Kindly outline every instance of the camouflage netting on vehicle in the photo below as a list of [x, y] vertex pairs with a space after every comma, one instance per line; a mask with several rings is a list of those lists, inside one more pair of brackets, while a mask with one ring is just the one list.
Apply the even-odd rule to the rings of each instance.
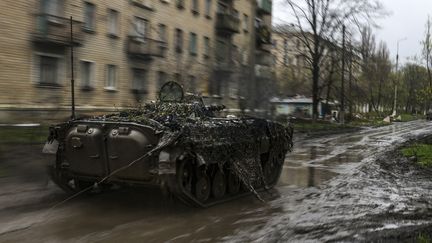
[[[147, 104], [139, 108], [122, 111], [118, 113], [95, 118], [101, 120], [124, 122], [133, 122], [154, 127], [155, 129], [164, 133], [181, 132], [175, 144], [181, 146], [188, 152], [196, 156], [200, 163], [206, 164], [217, 163], [221, 169], [226, 165], [236, 174], [247, 188], [256, 194], [255, 188], [267, 185], [262, 166], [262, 155], [266, 157], [271, 163], [279, 163], [275, 166], [282, 166], [284, 156], [292, 147], [292, 129], [277, 123], [270, 123], [263, 119], [247, 118], [219, 119], [214, 117], [213, 111], [221, 108], [210, 109], [197, 102], [193, 103], [164, 103], [159, 102]], [[262, 143], [266, 143], [272, 148], [268, 154], [260, 154]]]

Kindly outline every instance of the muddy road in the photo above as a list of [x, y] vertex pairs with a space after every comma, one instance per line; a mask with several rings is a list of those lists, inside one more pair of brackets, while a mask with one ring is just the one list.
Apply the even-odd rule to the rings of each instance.
[[51, 159], [40, 154], [41, 145], [3, 145], [0, 151], [0, 162], [5, 171], [0, 176], [0, 242], [7, 242], [203, 242], [226, 241], [242, 242], [247, 241], [327, 241], [412, 240], [423, 232], [427, 234], [432, 227], [432, 172], [428, 170], [420, 170], [411, 162], [398, 156], [393, 149], [407, 141], [432, 134], [432, 124], [425, 121], [416, 121], [377, 128], [366, 128], [357, 132], [314, 138], [297, 136], [294, 150], [286, 159], [283, 172], [276, 189], [260, 193], [266, 202], [261, 202], [251, 195], [231, 202], [205, 209], [190, 208], [170, 199], [165, 199], [157, 189], [121, 189], [98, 195], [77, 198], [59, 205], [67, 196], [47, 179], [43, 169], [45, 161]]

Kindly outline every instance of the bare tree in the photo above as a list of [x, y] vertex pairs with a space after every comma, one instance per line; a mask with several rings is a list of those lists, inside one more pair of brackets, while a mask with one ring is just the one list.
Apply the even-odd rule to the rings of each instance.
[[423, 57], [426, 62], [426, 67], [428, 75], [429, 86], [432, 88], [432, 76], [431, 72], [432, 60], [432, 46], [431, 29], [432, 23], [429, 15], [426, 24], [426, 29], [424, 39], [421, 43], [423, 47], [422, 53]]
[[318, 119], [319, 85], [322, 61], [327, 41], [333, 41], [339, 37], [338, 32], [339, 28], [344, 24], [358, 26], [365, 22], [372, 22], [374, 18], [384, 14], [382, 11], [383, 8], [379, 1], [375, 0], [285, 0], [288, 6], [288, 11], [295, 17], [295, 26], [298, 30], [298, 37], [306, 48], [306, 57], [312, 73], [313, 120]]
[[[369, 84], [370, 100], [375, 110], [375, 111], [379, 112], [379, 110], [382, 105], [383, 95], [383, 91], [384, 87], [389, 79], [391, 72], [392, 65], [390, 59], [390, 54], [386, 44], [384, 42], [380, 42], [377, 50], [373, 58], [373, 73], [374, 79], [371, 80]], [[375, 86], [377, 83], [378, 87]]]

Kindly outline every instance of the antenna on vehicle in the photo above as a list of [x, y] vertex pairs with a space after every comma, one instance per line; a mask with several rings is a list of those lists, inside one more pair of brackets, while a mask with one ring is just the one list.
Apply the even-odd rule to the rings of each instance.
[[71, 103], [72, 101], [71, 108], [71, 119], [75, 119], [75, 101], [74, 82], [74, 50], [73, 45], [74, 47], [73, 32], [73, 18], [74, 17], [70, 16], [70, 41], [71, 59]]

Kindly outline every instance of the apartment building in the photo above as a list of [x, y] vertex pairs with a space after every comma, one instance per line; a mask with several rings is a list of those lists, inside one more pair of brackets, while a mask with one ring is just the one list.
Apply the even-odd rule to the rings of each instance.
[[231, 111], [239, 110], [240, 94], [239, 89], [243, 86], [256, 86], [250, 76], [250, 70], [254, 70], [260, 58], [258, 49], [262, 47], [256, 36], [260, 27], [267, 25], [270, 30], [271, 23], [271, 0], [143, 0], [1, 0], [0, 5], [2, 12], [0, 19], [0, 92], [0, 121], [5, 122], [18, 119], [49, 118], [59, 118], [66, 117], [71, 103], [70, 93], [71, 65], [71, 45], [74, 49], [74, 72], [76, 104], [78, 113], [106, 112], [156, 99], [158, 88], [167, 80], [175, 80], [182, 84], [187, 92], [201, 93], [209, 103], [225, 103]]
[[255, 102], [250, 106], [259, 108], [269, 109], [268, 105], [269, 97], [273, 97], [277, 89], [276, 84], [276, 77], [274, 71], [274, 67], [272, 51], [272, 2], [270, 1], [260, 0], [262, 1], [257, 1], [257, 8], [255, 20], [255, 41], [256, 39], [255, 56], [253, 60], [255, 71], [255, 85], [251, 88], [256, 90], [254, 94], [255, 98]]
[[299, 78], [303, 78], [306, 74], [307, 65], [305, 56], [308, 55], [308, 51], [302, 40], [299, 33], [293, 30], [287, 30], [285, 31], [273, 31], [272, 37], [273, 41], [273, 53], [276, 71], [278, 74], [285, 68], [290, 68]]

